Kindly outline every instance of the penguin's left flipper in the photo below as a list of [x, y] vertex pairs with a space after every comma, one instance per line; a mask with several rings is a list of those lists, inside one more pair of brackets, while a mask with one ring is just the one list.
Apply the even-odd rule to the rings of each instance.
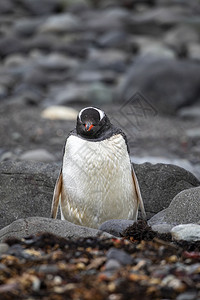
[[54, 190], [53, 198], [52, 203], [51, 212], [50, 217], [52, 218], [56, 218], [57, 216], [59, 202], [60, 194], [61, 196], [62, 182], [62, 168], [59, 175], [59, 177], [57, 179], [56, 184]]
[[133, 167], [132, 165], [132, 174], [133, 182], [134, 184], [137, 197], [138, 204], [140, 207], [143, 219], [146, 219], [146, 214], [143, 202], [142, 197], [140, 190], [139, 184]]

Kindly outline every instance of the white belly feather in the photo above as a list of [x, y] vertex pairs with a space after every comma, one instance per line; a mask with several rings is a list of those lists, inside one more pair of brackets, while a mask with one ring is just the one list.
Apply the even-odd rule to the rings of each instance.
[[119, 134], [108, 139], [97, 142], [91, 142], [72, 135], [68, 139], [66, 144], [62, 170], [63, 180], [63, 184], [61, 200], [61, 209], [63, 218], [75, 223], [82, 225], [96, 228], [105, 221], [111, 219], [137, 219], [137, 204], [135, 190], [131, 173], [131, 165], [125, 142], [122, 136]]

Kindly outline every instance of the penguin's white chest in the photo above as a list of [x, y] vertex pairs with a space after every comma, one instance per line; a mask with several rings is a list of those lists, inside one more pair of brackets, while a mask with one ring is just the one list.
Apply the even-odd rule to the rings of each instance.
[[137, 217], [137, 204], [135, 190], [131, 173], [131, 165], [125, 141], [121, 135], [117, 134], [108, 139], [97, 142], [91, 142], [72, 135], [68, 139], [65, 148], [62, 173], [63, 178], [63, 182], [61, 200], [61, 209], [63, 218], [75, 223], [86, 226], [97, 228], [100, 224], [109, 219], [132, 219]]

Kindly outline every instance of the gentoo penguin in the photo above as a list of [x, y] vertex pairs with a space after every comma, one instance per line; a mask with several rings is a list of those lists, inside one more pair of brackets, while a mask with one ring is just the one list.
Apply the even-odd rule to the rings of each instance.
[[69, 135], [65, 143], [62, 168], [55, 186], [52, 204], [51, 217], [56, 219], [59, 202], [61, 211], [61, 219], [67, 220], [76, 224], [94, 228], [98, 228], [100, 224], [110, 219], [128, 219], [137, 220], [138, 210], [139, 204], [144, 218], [146, 216], [138, 182], [130, 160], [128, 147], [126, 137], [123, 131], [112, 124], [104, 111], [94, 107], [86, 107], [80, 111], [77, 117], [77, 122], [76, 127]]

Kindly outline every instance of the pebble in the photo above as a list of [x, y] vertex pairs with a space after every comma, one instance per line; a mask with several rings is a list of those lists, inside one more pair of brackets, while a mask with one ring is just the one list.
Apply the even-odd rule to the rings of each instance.
[[200, 225], [196, 224], [183, 224], [176, 226], [172, 228], [171, 233], [174, 240], [183, 240], [191, 242], [192, 241], [200, 241]]
[[120, 264], [124, 265], [131, 264], [133, 261], [133, 257], [132, 259], [131, 255], [127, 254], [125, 251], [114, 248], [111, 248], [107, 253], [107, 259], [112, 259], [117, 260]]
[[74, 121], [77, 119], [78, 111], [72, 108], [63, 106], [51, 106], [43, 110], [41, 114], [42, 118], [53, 120], [67, 120]]
[[115, 236], [120, 237], [125, 230], [134, 223], [133, 222], [132, 220], [125, 220], [115, 219], [117, 220], [111, 219], [113, 220], [109, 220], [103, 223], [99, 226], [99, 230], [101, 230], [109, 233]]
[[46, 162], [51, 162], [55, 161], [55, 157], [45, 149], [38, 149], [34, 150], [30, 150], [25, 152], [19, 157], [21, 159], [19, 160], [25, 161]]
[[83, 27], [83, 24], [81, 24], [79, 18], [69, 13], [64, 13], [66, 14], [61, 14], [48, 17], [46, 21], [41, 25], [39, 26], [38, 31], [42, 33], [63, 33], [77, 31], [79, 28], [79, 31], [82, 25]]
[[118, 260], [114, 259], [108, 259], [105, 265], [105, 270], [108, 271], [113, 271], [118, 269], [122, 266], [120, 262]]
[[0, 255], [4, 254], [8, 251], [9, 247], [10, 246], [6, 243], [0, 243]]

